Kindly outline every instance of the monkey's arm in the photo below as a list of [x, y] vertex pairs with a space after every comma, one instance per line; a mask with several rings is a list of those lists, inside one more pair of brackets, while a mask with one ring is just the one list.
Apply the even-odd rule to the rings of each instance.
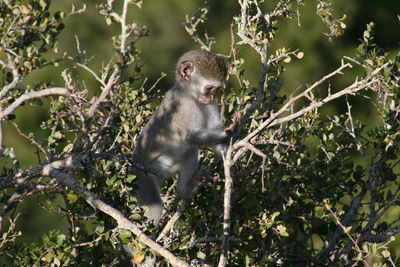
[[199, 128], [201, 129], [196, 129], [191, 131], [188, 135], [187, 141], [191, 144], [199, 147], [202, 146], [218, 144], [227, 141], [228, 137], [227, 133], [225, 131], [216, 129], [211, 129], [203, 128], [204, 129]]

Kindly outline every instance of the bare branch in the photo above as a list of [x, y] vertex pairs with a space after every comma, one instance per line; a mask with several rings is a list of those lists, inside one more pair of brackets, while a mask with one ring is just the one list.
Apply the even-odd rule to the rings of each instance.
[[168, 234], [176, 222], [182, 215], [186, 209], [186, 208], [189, 204], [191, 200], [191, 197], [190, 197], [186, 199], [179, 205], [178, 209], [170, 219], [165, 226], [159, 235], [156, 240], [158, 242], [165, 238]]
[[167, 236], [170, 231], [179, 218], [180, 218], [190, 203], [193, 197], [196, 193], [198, 191], [199, 185], [198, 185], [194, 187], [188, 198], [187, 198], [183, 201], [182, 201], [177, 210], [167, 223], [159, 235], [156, 240], [157, 242], [160, 241]]
[[102, 102], [106, 99], [114, 85], [118, 81], [119, 77], [117, 76], [120, 70], [119, 67], [115, 67], [114, 71], [108, 81], [107, 85], [102, 89], [102, 93], [101, 94], [91, 106], [88, 111], [86, 115], [86, 122], [88, 122], [91, 120], [99, 106], [101, 102]]
[[[193, 240], [192, 240], [185, 244], [181, 246], [180, 245], [180, 249], [187, 249], [192, 247], [196, 245], [196, 244], [214, 242], [221, 242], [223, 241], [223, 237], [204, 237], [200, 238], [197, 239]], [[241, 241], [239, 240], [241, 239], [237, 238], [230, 237], [230, 241]]]
[[360, 62], [350, 57], [346, 56], [342, 57], [344, 58], [364, 68], [364, 69], [368, 69], [368, 67], [364, 64], [363, 64]]
[[[157, 238], [156, 241], [160, 241], [166, 237], [176, 222], [182, 215], [187, 207], [188, 206], [201, 185], [200, 181], [193, 189], [190, 194], [188, 198], [183, 201], [179, 206], [177, 210], [167, 223]], [[218, 167], [218, 162], [214, 162], [209, 167], [201, 169], [197, 174], [200, 177], [206, 176]]]
[[394, 236], [398, 233], [400, 232], [400, 225], [399, 225], [392, 228], [385, 232], [377, 234], [370, 234], [372, 233], [367, 234], [364, 240], [368, 242], [375, 243], [379, 243], [387, 241], [390, 237]]
[[[18, 213], [13, 219], [9, 218], [10, 225], [9, 226], [7, 232], [3, 232], [2, 237], [0, 237], [0, 249], [3, 249], [4, 245], [8, 242], [14, 242], [16, 238], [22, 234], [20, 231], [14, 234], [13, 233], [15, 229], [16, 225], [16, 223], [20, 215], [20, 213]], [[0, 222], [0, 230], [1, 228], [1, 221]], [[3, 217], [0, 217], [1, 220], [2, 218]]]
[[3, 67], [7, 67], [11, 69], [12, 71], [13, 79], [9, 84], [5, 85], [1, 91], [0, 92], [0, 99], [2, 99], [10, 90], [14, 89], [21, 80], [22, 78], [18, 71], [18, 69], [15, 63], [15, 58], [9, 55], [7, 55], [9, 64], [2, 62]]
[[224, 204], [223, 229], [222, 246], [222, 252], [219, 260], [218, 267], [223, 267], [227, 265], [228, 260], [229, 242], [230, 222], [231, 200], [232, 189], [233, 185], [233, 181], [231, 175], [231, 168], [233, 163], [232, 160], [232, 144], [230, 144], [227, 151], [225, 155], [223, 155], [224, 167], [225, 181]]
[[128, 6], [130, 0], [124, 0], [122, 15], [119, 22], [120, 22], [121, 26], [121, 38], [120, 51], [123, 56], [125, 56], [126, 52], [126, 40], [128, 36], [127, 31], [126, 19]]
[[22, 131], [19, 127], [15, 122], [12, 122], [17, 131], [20, 135], [28, 140], [34, 145], [42, 151], [48, 161], [49, 160], [51, 159], [51, 155], [49, 151], [43, 145], [41, 142], [32, 136], [30, 134], [29, 136], [22, 132]]
[[[259, 125], [257, 129], [248, 134], [246, 137], [239, 141], [234, 144], [234, 150], [237, 150], [245, 145], [246, 143], [265, 129], [297, 118], [311, 111], [319, 108], [325, 104], [344, 95], [353, 94], [361, 90], [369, 88], [379, 80], [377, 79], [371, 79], [376, 75], [389, 64], [387, 63], [376, 69], [361, 81], [355, 81], [354, 83], [340, 91], [334, 94], [330, 94], [320, 101], [316, 101], [312, 103], [306, 107], [300, 110], [285, 117], [277, 119], [277, 117], [289, 109], [289, 107], [293, 105], [295, 101], [301, 98], [306, 96], [313, 89], [329, 78], [336, 74], [341, 73], [341, 70], [351, 66], [348, 62], [347, 64], [342, 64], [338, 69], [327, 75], [322, 78], [322, 79], [315, 83], [300, 94], [294, 97], [290, 98], [288, 102], [279, 110], [275, 113], [271, 114], [269, 118]], [[243, 154], [245, 151], [241, 150], [239, 154]], [[236, 159], [240, 157], [235, 156]]]
[[86, 70], [103, 86], [101, 87], [106, 87], [106, 85], [103, 79], [102, 79], [91, 69], [86, 65], [80, 63], [76, 63], [76, 65]]
[[[23, 193], [14, 192], [8, 199], [7, 201], [4, 201], [3, 206], [0, 211], [0, 232], [2, 229], [2, 223], [6, 213], [16, 206], [18, 203], [28, 195], [29, 194], [25, 192]], [[15, 220], [17, 219], [16, 217]]]
[[[350, 235], [349, 231], [351, 230], [351, 226], [345, 227], [341, 222], [339, 218], [335, 212], [333, 212], [326, 201], [325, 199], [323, 202], [325, 207], [332, 215], [335, 219], [336, 224], [341, 228], [344, 233], [348, 236], [352, 243], [352, 247], [354, 247], [356, 251], [363, 254], [367, 254], [367, 252], [363, 251], [358, 245], [358, 240], [356, 240]], [[363, 260], [365, 265], [368, 266], [369, 266], [368, 262], [364, 259]]]
[[131, 231], [135, 235], [145, 244], [154, 251], [158, 253], [162, 256], [170, 263], [174, 266], [189, 266], [186, 262], [176, 257], [170, 252], [154, 241], [143, 233], [138, 227], [119, 211], [116, 209], [97, 198], [97, 197], [87, 190], [76, 180], [69, 174], [63, 172], [58, 170], [49, 164], [43, 169], [43, 175], [56, 179], [59, 182], [71, 188], [79, 195], [89, 204], [93, 207], [105, 213], [115, 219], [120, 229], [125, 229]]
[[[154, 82], [150, 89], [148, 89], [147, 93], [152, 92], [150, 91], [154, 90], [154, 87], [155, 89], [157, 85], [165, 76], [166, 78], [166, 74], [165, 73], [161, 73], [160, 77]], [[144, 84], [147, 79], [146, 79], [143, 84], [141, 88], [143, 88]]]
[[[242, 146], [241, 142], [243, 142], [243, 144], [251, 139], [262, 131], [266, 126], [271, 124], [273, 121], [274, 125], [278, 124], [275, 120], [278, 116], [287, 111], [290, 106], [296, 101], [301, 98], [305, 96], [312, 90], [319, 85], [331, 77], [339, 73], [344, 69], [352, 66], [348, 63], [344, 65], [342, 65], [337, 69], [329, 74], [325, 76], [321, 79], [308, 88], [303, 92], [296, 96], [291, 98], [290, 99], [282, 108], [275, 113], [274, 113], [255, 130], [249, 134], [241, 141], [240, 141], [234, 145], [234, 149], [237, 149], [241, 144]], [[306, 113], [305, 111], [304, 113], [298, 115], [300, 115]], [[296, 118], [299, 116], [295, 117]]]
[[[341, 221], [341, 225], [348, 226], [351, 221], [353, 220], [357, 210], [360, 206], [362, 202], [361, 202], [364, 197], [366, 194], [366, 190], [362, 190], [357, 196], [352, 198], [352, 202], [349, 209], [346, 214], [342, 217]], [[331, 234], [330, 238], [327, 240], [328, 244], [327, 246], [316, 255], [316, 258], [321, 257], [326, 257], [329, 253], [335, 246], [339, 240], [340, 236], [342, 235], [343, 231], [342, 227], [338, 226], [335, 232]]]
[[[2, 122], [3, 122], [0, 118], [0, 151], [4, 150], [3, 149], [3, 127]], [[0, 108], [1, 110], [1, 106]]]
[[2, 119], [11, 113], [24, 102], [27, 100], [38, 98], [51, 95], [61, 95], [68, 96], [70, 95], [70, 91], [68, 89], [55, 87], [56, 88], [51, 88], [38, 91], [33, 91], [25, 94], [21, 96], [5, 109], [4, 111], [0, 110], [0, 119]]

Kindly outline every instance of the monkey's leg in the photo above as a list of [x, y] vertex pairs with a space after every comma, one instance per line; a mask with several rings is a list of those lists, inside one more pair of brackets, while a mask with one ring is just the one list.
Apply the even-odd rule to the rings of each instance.
[[222, 144], [217, 144], [212, 147], [212, 149], [215, 154], [218, 161], [222, 160], [222, 154], [226, 152], [228, 147], [228, 144], [224, 143]]
[[147, 206], [147, 211], [145, 212], [145, 216], [156, 225], [158, 224], [161, 218], [163, 207], [162, 201], [159, 192], [158, 184], [156, 182], [157, 177], [152, 177], [156, 175], [149, 174], [149, 175], [142, 173], [138, 176], [137, 182], [138, 186], [137, 198], [138, 196], [138, 204], [141, 206]]
[[179, 171], [179, 178], [177, 186], [177, 193], [180, 197], [185, 198], [189, 198], [192, 191], [197, 182], [197, 173], [199, 161], [199, 150], [196, 148], [190, 150], [184, 154]]

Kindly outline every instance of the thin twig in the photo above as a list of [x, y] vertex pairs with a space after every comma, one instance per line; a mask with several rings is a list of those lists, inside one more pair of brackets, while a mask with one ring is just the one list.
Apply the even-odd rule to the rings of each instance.
[[102, 79], [91, 69], [86, 65], [79, 63], [74, 63], [78, 66], [84, 69], [90, 73], [101, 85], [102, 87], [106, 87], [106, 85], [103, 79]]
[[119, 78], [118, 74], [120, 70], [119, 67], [116, 66], [113, 72], [106, 85], [102, 90], [102, 92], [100, 96], [96, 99], [89, 109], [86, 115], [86, 123], [90, 122], [90, 121], [94, 115], [100, 104], [101, 103], [106, 99], [110, 92], [113, 87], [118, 80]]
[[[181, 249], [187, 249], [192, 247], [196, 245], [197, 244], [213, 242], [221, 242], [223, 241], [223, 237], [203, 237], [201, 238], [197, 238], [199, 239], [192, 240], [183, 245], [178, 248]], [[230, 237], [230, 241], [241, 241], [239, 240], [241, 239], [237, 238]]]
[[[351, 226], [345, 227], [341, 222], [338, 216], [332, 210], [329, 206], [325, 199], [324, 201], [324, 205], [326, 209], [330, 212], [335, 219], [336, 223], [349, 238], [351, 241], [356, 251], [363, 254], [367, 254], [367, 252], [362, 250], [361, 249], [358, 245], [358, 240], [354, 240], [354, 239], [350, 234], [349, 232], [351, 228]], [[364, 263], [366, 266], [370, 266], [366, 260], [364, 258]]]
[[27, 135], [24, 133], [22, 131], [19, 127], [15, 122], [12, 122], [17, 131], [20, 135], [28, 140], [34, 145], [42, 151], [42, 152], [45, 156], [48, 161], [51, 159], [51, 155], [49, 151], [41, 144], [41, 142], [32, 136], [31, 135]]
[[[160, 77], [155, 81], [150, 89], [148, 89], [147, 93], [152, 92], [150, 91], [154, 90], [154, 87], [155, 89], [157, 85], [165, 76], [166, 78], [166, 74], [165, 73], [161, 73]], [[146, 79], [145, 82], [147, 79], [146, 77]]]

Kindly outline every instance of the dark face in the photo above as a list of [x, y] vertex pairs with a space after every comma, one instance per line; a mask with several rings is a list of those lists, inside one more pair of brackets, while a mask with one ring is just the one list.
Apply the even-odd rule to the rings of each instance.
[[180, 81], [183, 87], [187, 88], [188, 92], [196, 98], [199, 103], [204, 104], [208, 104], [214, 101], [218, 90], [219, 89], [223, 90], [225, 86], [225, 80], [219, 80], [219, 77], [212, 77], [210, 74], [208, 77], [204, 77], [196, 65], [189, 61], [184, 61], [178, 68], [178, 73]]
[[206, 84], [201, 91], [197, 99], [198, 99], [199, 102], [203, 104], [208, 104], [214, 101], [216, 93], [220, 87], [217, 86], [212, 84]]

